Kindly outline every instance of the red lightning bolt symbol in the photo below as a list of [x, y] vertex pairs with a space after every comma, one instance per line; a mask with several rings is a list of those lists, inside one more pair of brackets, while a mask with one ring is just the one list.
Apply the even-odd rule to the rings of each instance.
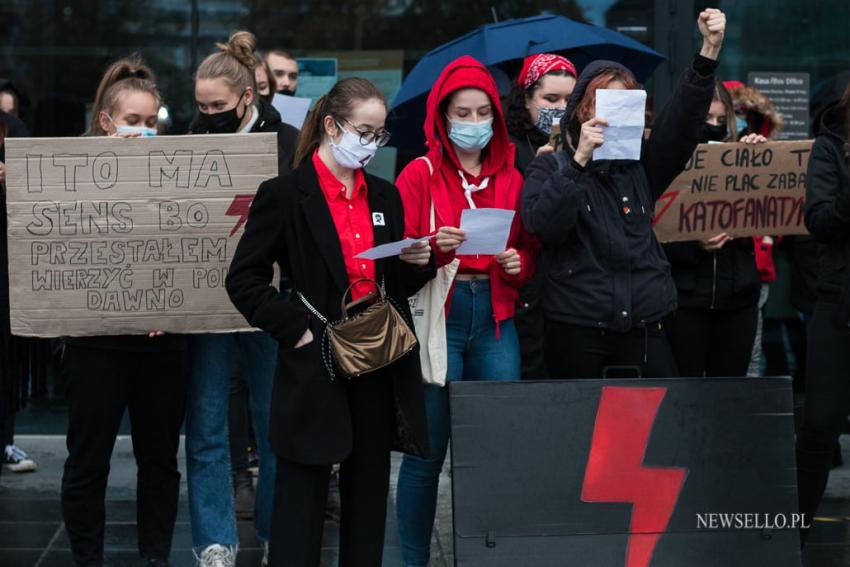
[[591, 448], [585, 475], [581, 498], [586, 503], [633, 503], [625, 567], [648, 567], [658, 540], [666, 530], [687, 473], [687, 468], [646, 467], [643, 463], [650, 433], [660, 405], [666, 393], [666, 388], [603, 387], [602, 394], [596, 418]]
[[233, 236], [246, 221], [248, 216], [251, 204], [254, 198], [254, 195], [236, 195], [225, 213], [226, 216], [237, 216], [239, 217], [236, 224], [229, 234]]
[[662, 208], [655, 216], [652, 220], [652, 226], [655, 226], [660, 220], [663, 215], [669, 210], [673, 203], [678, 197], [682, 191], [675, 190], [677, 191], [670, 191], [666, 192], [659, 197], [658, 201], [664, 203]]

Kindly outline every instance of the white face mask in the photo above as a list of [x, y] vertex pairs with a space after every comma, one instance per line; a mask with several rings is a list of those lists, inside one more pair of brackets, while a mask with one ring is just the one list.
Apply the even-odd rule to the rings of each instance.
[[142, 137], [149, 137], [156, 136], [157, 132], [156, 128], [153, 128], [142, 126], [120, 125], [116, 124], [112, 117], [109, 114], [103, 113], [116, 129], [116, 134], [120, 135], [125, 134], [137, 134]]
[[366, 166], [378, 150], [378, 145], [374, 141], [366, 145], [360, 144], [360, 136], [347, 130], [337, 123], [337, 125], [343, 133], [340, 142], [336, 144], [332, 139], [329, 144], [333, 155], [338, 164], [349, 169], [360, 169]]
[[157, 135], [157, 131], [155, 128], [151, 128], [142, 126], [116, 125], [116, 133], [120, 135], [123, 134], [134, 134], [138, 133], [142, 137], [151, 137]]

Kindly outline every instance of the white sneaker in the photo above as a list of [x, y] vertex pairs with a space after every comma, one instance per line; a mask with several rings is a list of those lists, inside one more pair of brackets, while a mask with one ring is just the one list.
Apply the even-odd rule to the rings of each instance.
[[6, 445], [3, 457], [3, 468], [15, 473], [32, 472], [36, 470], [37, 466], [35, 462], [27, 457], [26, 453], [14, 445]]
[[204, 549], [198, 557], [197, 553], [195, 556], [198, 561], [198, 567], [235, 567], [236, 549], [217, 544], [213, 544]]
[[269, 543], [267, 542], [263, 542], [263, 555], [261, 563], [261, 567], [268, 567], [269, 563]]

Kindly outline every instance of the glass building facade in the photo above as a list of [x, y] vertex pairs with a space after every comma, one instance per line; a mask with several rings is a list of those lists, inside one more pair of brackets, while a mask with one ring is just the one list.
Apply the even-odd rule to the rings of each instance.
[[[181, 133], [193, 115], [191, 75], [198, 62], [235, 29], [249, 29], [257, 35], [261, 49], [284, 48], [299, 56], [383, 50], [401, 51], [402, 73], [408, 71], [427, 50], [495, 19], [555, 13], [621, 31], [671, 58], [669, 71], [662, 66], [647, 86], [662, 100], [672, 86], [664, 74], [674, 76], [699, 44], [694, 19], [706, 2], [699, 0], [555, 0], [545, 1], [487, 0], [355, 0], [344, 2], [329, 0], [151, 0], [139, 3], [110, 0], [0, 0], [0, 76], [10, 79], [30, 100], [25, 118], [36, 136], [75, 136], [84, 130], [86, 113], [102, 71], [110, 61], [137, 50], [155, 70], [173, 120], [172, 133]], [[729, 27], [719, 74], [722, 78], [746, 81], [748, 72], [809, 72], [813, 92], [850, 69], [850, 4], [842, 0], [774, 0], [720, 0], [714, 3], [728, 14]]]

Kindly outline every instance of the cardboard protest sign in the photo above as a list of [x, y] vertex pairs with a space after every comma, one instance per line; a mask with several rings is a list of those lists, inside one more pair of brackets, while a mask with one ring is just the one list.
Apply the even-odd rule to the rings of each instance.
[[807, 234], [804, 224], [805, 183], [806, 169], [813, 140], [746, 145], [736, 143], [699, 145], [684, 171], [672, 183], [656, 204], [656, 213], [653, 223], [657, 237], [662, 242], [696, 240], [708, 238], [724, 232], [734, 237], [761, 235], [780, 235]]
[[181, 333], [248, 329], [249, 325], [231, 304], [224, 288], [225, 277], [259, 183], [277, 174], [276, 134], [173, 136], [127, 139], [110, 137], [7, 139], [7, 201], [11, 318], [12, 333], [27, 336], [72, 336], [143, 333], [153, 330]]

